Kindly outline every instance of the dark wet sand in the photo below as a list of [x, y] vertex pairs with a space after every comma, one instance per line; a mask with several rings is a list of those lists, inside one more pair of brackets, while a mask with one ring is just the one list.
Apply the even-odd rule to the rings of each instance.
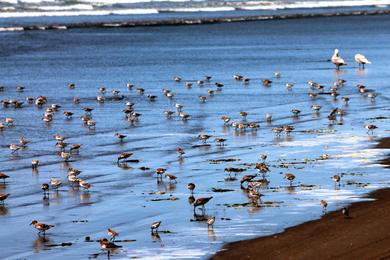
[[[350, 218], [344, 218], [340, 211], [329, 213], [318, 220], [312, 221], [287, 229], [282, 233], [266, 237], [245, 241], [241, 241], [228, 244], [211, 259], [318, 259], [390, 259], [390, 188], [375, 191], [367, 196], [376, 200], [374, 201], [353, 203], [349, 208], [350, 214]], [[390, 138], [383, 138], [376, 147], [384, 149], [390, 149]], [[380, 161], [384, 164], [389, 165], [390, 159]]]

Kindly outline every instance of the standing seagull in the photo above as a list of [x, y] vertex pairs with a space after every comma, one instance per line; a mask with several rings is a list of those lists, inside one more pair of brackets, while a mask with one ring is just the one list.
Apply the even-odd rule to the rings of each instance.
[[360, 54], [356, 54], [355, 57], [354, 56], [356, 62], [358, 63], [360, 69], [361, 65], [362, 65], [363, 70], [364, 69], [364, 65], [367, 64], [371, 64], [371, 63], [364, 55]]
[[347, 64], [339, 55], [339, 50], [337, 49], [335, 49], [333, 56], [331, 58], [331, 62], [336, 65], [338, 71], [340, 68], [340, 66], [348, 65]]

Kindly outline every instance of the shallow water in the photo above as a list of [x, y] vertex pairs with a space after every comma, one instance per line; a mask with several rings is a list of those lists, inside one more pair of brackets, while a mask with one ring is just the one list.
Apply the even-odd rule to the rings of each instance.
[[[11, 193], [10, 197], [0, 211], [1, 240], [11, 242], [2, 247], [0, 255], [3, 259], [68, 257], [72, 258], [107, 257], [97, 243], [83, 242], [86, 236], [96, 239], [106, 236], [106, 228], [111, 227], [120, 233], [119, 239], [133, 239], [137, 241], [118, 243], [124, 247], [113, 254], [112, 259], [129, 257], [170, 259], [207, 258], [227, 242], [280, 232], [287, 227], [321, 216], [320, 199], [328, 200], [330, 211], [361, 199], [363, 195], [374, 189], [389, 186], [389, 171], [374, 162], [385, 155], [385, 151], [372, 148], [380, 137], [387, 136], [389, 108], [389, 52], [385, 49], [389, 42], [390, 16], [309, 19], [192, 26], [97, 30], [39, 31], [0, 34], [0, 79], [6, 90], [0, 93], [1, 99], [23, 99], [27, 96], [47, 95], [48, 105], [56, 103], [62, 106], [48, 125], [41, 121], [44, 110], [27, 104], [21, 109], [1, 108], [0, 117], [14, 117], [15, 125], [0, 132], [0, 170], [11, 176], [5, 185], [0, 186], [0, 193]], [[260, 153], [267, 153], [271, 171], [265, 176], [271, 184], [260, 191], [264, 194], [260, 206], [234, 207], [230, 205], [250, 202], [249, 198], [239, 187], [240, 173], [237, 181], [225, 181], [224, 167], [247, 167], [245, 174], [256, 174], [254, 167], [245, 165], [259, 162]], [[196, 183], [195, 197], [214, 196], [206, 207], [206, 215], [217, 219], [213, 230], [208, 230], [205, 221], [193, 221], [193, 208], [188, 201], [189, 193], [186, 187], [189, 182]], [[118, 89], [142, 116], [134, 126], [129, 125], [122, 112], [125, 100], [97, 103], [98, 87], [107, 86], [109, 98], [113, 89]], [[320, 95], [314, 100], [309, 99], [307, 81], [313, 80], [328, 87], [339, 77], [348, 80], [336, 101], [328, 95]], [[65, 134], [67, 143], [81, 143], [83, 148], [67, 163], [62, 162], [55, 148], [54, 134]], [[240, 111], [248, 111], [248, 121], [260, 123], [260, 130], [240, 132], [223, 125], [220, 117], [225, 114], [240, 122]], [[80, 177], [93, 184], [90, 192], [74, 189], [67, 184], [66, 175], [69, 166], [82, 170]], [[40, 185], [52, 177], [62, 178], [66, 184], [57, 192], [51, 191], [48, 199], [43, 196]], [[176, 115], [169, 119], [163, 115], [164, 108], [174, 109], [175, 102], [184, 104], [184, 111], [191, 115], [191, 119], [183, 123]], [[227, 138], [226, 146], [219, 148], [211, 139], [210, 146], [192, 147], [201, 143], [196, 137], [201, 133]], [[178, 176], [177, 184], [157, 183], [154, 172], [157, 167], [166, 167], [171, 174]], [[334, 48], [340, 48], [342, 57], [351, 65], [337, 72], [328, 61]], [[56, 226], [47, 233], [45, 242], [29, 224], [33, 218]], [[79, 118], [85, 106], [94, 107], [93, 118], [97, 123], [96, 129], [87, 129]], [[348, 112], [336, 125], [330, 125], [326, 115], [336, 106]], [[364, 70], [359, 70], [352, 60], [356, 52], [364, 54], [374, 62]], [[12, 155], [6, 145], [17, 142], [21, 135], [30, 140], [28, 147]], [[289, 135], [274, 136], [270, 128], [284, 124], [293, 124], [296, 130]], [[117, 154], [124, 151], [134, 152], [133, 158], [141, 162], [116, 165]], [[202, 87], [185, 88], [184, 81], [202, 79], [206, 74], [213, 76], [212, 81]], [[356, 84], [363, 84], [379, 94], [375, 101], [357, 92]], [[216, 89], [214, 81], [226, 84], [204, 103], [199, 103], [198, 96], [207, 94], [207, 89]], [[237, 72], [253, 79], [248, 86], [231, 79]], [[150, 235], [150, 223], [162, 220], [159, 237]], [[374, 123], [379, 127], [373, 136], [366, 133], [364, 125]], [[340, 188], [336, 187], [330, 178], [335, 174], [343, 174]], [[283, 177], [285, 172], [292, 172], [297, 176], [292, 186]], [[163, 87], [172, 90], [175, 96], [171, 101], [162, 94]], [[41, 165], [36, 173], [30, 167], [32, 159], [40, 159]], [[271, 87], [263, 87], [259, 81], [268, 77], [274, 81]], [[74, 118], [67, 121], [62, 114], [63, 110], [76, 112]], [[300, 118], [292, 118], [290, 110], [295, 107], [302, 110]], [[114, 135], [117, 131], [129, 136], [120, 144]], [[214, 164], [210, 160], [228, 158], [241, 160]], [[175, 151], [180, 145], [186, 152], [181, 161]], [[264, 120], [265, 113], [272, 113], [274, 120], [270, 125]], [[309, 107], [315, 103], [324, 107], [315, 114]], [[157, 102], [148, 102], [147, 94], [158, 95]], [[213, 192], [212, 187], [234, 190], [222, 193]], [[25, 86], [24, 93], [14, 90], [17, 83]], [[347, 106], [339, 98], [348, 95], [351, 100]], [[177, 75], [183, 76], [183, 82], [175, 83], [172, 78]], [[294, 82], [295, 86], [289, 92], [285, 86], [286, 82]], [[76, 87], [73, 91], [67, 88], [67, 82], [75, 82]], [[136, 87], [145, 87], [145, 95], [137, 94]], [[71, 102], [74, 96], [82, 97], [79, 105]], [[47, 246], [71, 241], [71, 246]], [[127, 81], [136, 84], [130, 92], [126, 86]], [[280, 80], [273, 76], [275, 70], [282, 73]], [[140, 171], [141, 166], [151, 167], [149, 171]], [[172, 197], [178, 200], [152, 201]], [[322, 130], [309, 133], [303, 130]]]

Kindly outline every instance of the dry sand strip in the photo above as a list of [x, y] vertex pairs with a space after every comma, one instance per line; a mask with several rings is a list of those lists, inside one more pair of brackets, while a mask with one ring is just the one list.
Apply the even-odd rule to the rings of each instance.
[[[390, 188], [376, 191], [368, 195], [376, 201], [354, 203], [349, 209], [350, 218], [344, 218], [340, 211], [329, 213], [318, 220], [307, 222], [298, 226], [287, 229], [282, 233], [270, 236], [247, 241], [243, 241], [227, 244], [224, 249], [211, 258], [212, 260], [241, 259], [308, 259], [312, 260], [329, 259], [351, 259], [355, 260], [374, 259], [390, 259]], [[384, 138], [376, 147], [390, 149], [390, 138]]]

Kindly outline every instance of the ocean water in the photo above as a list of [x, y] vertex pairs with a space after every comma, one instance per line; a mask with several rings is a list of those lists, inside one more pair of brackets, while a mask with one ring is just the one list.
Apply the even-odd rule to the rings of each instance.
[[[224, 243], [277, 233], [290, 226], [321, 217], [322, 211], [319, 201], [324, 198], [329, 204], [328, 210], [336, 210], [354, 201], [364, 200], [363, 196], [374, 189], [390, 186], [390, 172], [376, 162], [387, 154], [385, 150], [373, 149], [379, 138], [388, 136], [390, 57], [388, 49], [390, 16], [339, 17], [183, 26], [7, 32], [0, 33], [0, 84], [5, 86], [4, 92], [0, 92], [0, 100], [11, 99], [23, 101], [28, 96], [47, 95], [48, 104], [42, 109], [26, 102], [21, 109], [0, 108], [0, 121], [9, 116], [15, 119], [14, 125], [0, 132], [0, 171], [12, 176], [0, 188], [0, 193], [12, 194], [0, 209], [1, 241], [6, 241], [1, 247], [1, 259], [107, 258], [97, 242], [84, 242], [86, 235], [95, 240], [106, 237], [106, 229], [110, 227], [121, 233], [116, 240], [136, 240], [132, 242], [116, 242], [124, 247], [112, 252], [111, 259], [122, 259], [133, 257], [145, 259], [205, 259], [221, 248]], [[258, 206], [251, 204], [247, 193], [240, 189], [239, 180], [243, 174], [255, 174], [254, 165], [265, 152], [270, 170], [264, 177], [271, 182], [259, 191], [264, 195]], [[196, 183], [195, 198], [214, 196], [206, 206], [206, 216], [216, 216], [214, 228], [209, 230], [205, 221], [194, 221], [202, 215], [197, 209], [195, 217], [186, 186], [190, 182]], [[308, 97], [308, 81], [312, 80], [324, 85], [327, 93], [335, 80], [341, 78], [347, 81], [336, 98], [321, 93], [315, 100]], [[66, 142], [83, 144], [81, 150], [66, 163], [59, 157], [54, 138], [57, 133], [66, 136]], [[258, 130], [239, 131], [224, 125], [220, 117], [226, 115], [237, 121], [241, 121], [240, 111], [248, 111], [247, 121], [261, 124]], [[80, 177], [93, 185], [89, 192], [69, 186], [66, 175], [69, 166], [82, 170]], [[135, 111], [142, 114], [138, 122], [130, 126], [122, 112], [126, 101], [134, 102]], [[59, 178], [65, 182], [58, 192], [51, 190], [48, 197], [43, 195], [40, 186], [52, 177]], [[165, 166], [168, 172], [177, 176], [177, 183], [157, 182], [154, 169]], [[349, 65], [338, 72], [328, 60], [336, 47]], [[191, 115], [189, 121], [183, 121], [175, 114], [168, 120], [163, 113], [165, 109], [175, 110], [176, 102], [184, 105], [183, 111]], [[84, 112], [83, 107], [94, 107], [92, 114], [97, 124], [95, 129], [88, 129], [79, 118]], [[43, 239], [29, 223], [34, 219], [55, 225]], [[47, 124], [42, 121], [44, 110], [51, 104], [61, 105], [52, 122]], [[9, 143], [17, 143], [21, 135], [31, 141], [28, 146], [13, 155], [8, 148]], [[117, 155], [123, 151], [133, 152], [138, 162], [117, 165]], [[373, 62], [363, 70], [358, 68], [353, 59], [355, 53], [363, 53]], [[348, 113], [331, 125], [327, 117], [330, 110], [339, 107]], [[289, 135], [275, 135], [271, 128], [290, 123], [296, 129]], [[246, 171], [236, 176], [238, 180], [227, 181], [226, 167], [244, 167]], [[363, 84], [378, 95], [375, 100], [357, 91], [356, 84]], [[107, 86], [106, 103], [97, 103], [96, 98], [100, 86]], [[162, 220], [159, 235], [151, 235], [150, 223]], [[232, 76], [238, 73], [252, 79], [248, 85], [235, 81]], [[120, 90], [125, 100], [117, 101], [110, 99], [112, 89]], [[199, 133], [212, 135], [207, 146], [200, 146]], [[197, 86], [195, 80], [203, 79], [205, 75], [212, 75], [211, 81], [203, 86]], [[199, 103], [199, 95], [206, 95], [209, 88], [216, 92], [203, 103]], [[291, 186], [283, 177], [287, 171], [295, 174], [296, 178]], [[227, 138], [226, 145], [220, 148], [212, 140], [217, 137]], [[342, 175], [341, 186], [337, 187], [330, 178], [335, 174]], [[379, 127], [371, 136], [364, 127], [372, 123]], [[113, 135], [119, 131], [128, 137], [121, 144]], [[161, 93], [165, 87], [176, 95], [170, 100]], [[293, 108], [302, 109], [301, 115], [295, 119], [289, 111]], [[33, 171], [30, 166], [33, 159], [41, 160], [37, 171]], [[261, 78], [274, 81], [270, 87], [261, 86]], [[310, 109], [311, 105], [322, 105], [321, 111], [317, 114]], [[265, 122], [265, 113], [273, 113], [273, 123]], [[76, 114], [68, 121], [62, 111], [71, 111]], [[180, 159], [175, 150], [184, 147], [185, 155]], [[26, 87], [22, 93], [15, 90], [18, 83]], [[74, 96], [81, 97], [81, 104], [71, 103]], [[349, 105], [341, 101], [341, 96], [350, 96]], [[224, 87], [217, 91], [214, 82], [223, 82]], [[146, 95], [157, 95], [157, 101], [150, 102]], [[290, 91], [284, 86], [289, 82], [296, 84]], [[181, 76], [184, 80], [178, 83], [173, 80], [173, 76]], [[191, 89], [185, 86], [186, 80], [195, 83]], [[77, 84], [75, 89], [67, 88], [69, 81]], [[135, 85], [131, 91], [125, 86], [129, 81]], [[142, 96], [135, 90], [141, 87], [146, 90]], [[229, 162], [212, 163], [222, 159], [235, 159]], [[214, 192], [213, 188], [229, 190], [225, 192]], [[281, 73], [280, 79], [273, 76], [276, 71]], [[141, 166], [150, 167], [147, 171], [139, 170]], [[71, 246], [60, 246], [70, 242]]]

